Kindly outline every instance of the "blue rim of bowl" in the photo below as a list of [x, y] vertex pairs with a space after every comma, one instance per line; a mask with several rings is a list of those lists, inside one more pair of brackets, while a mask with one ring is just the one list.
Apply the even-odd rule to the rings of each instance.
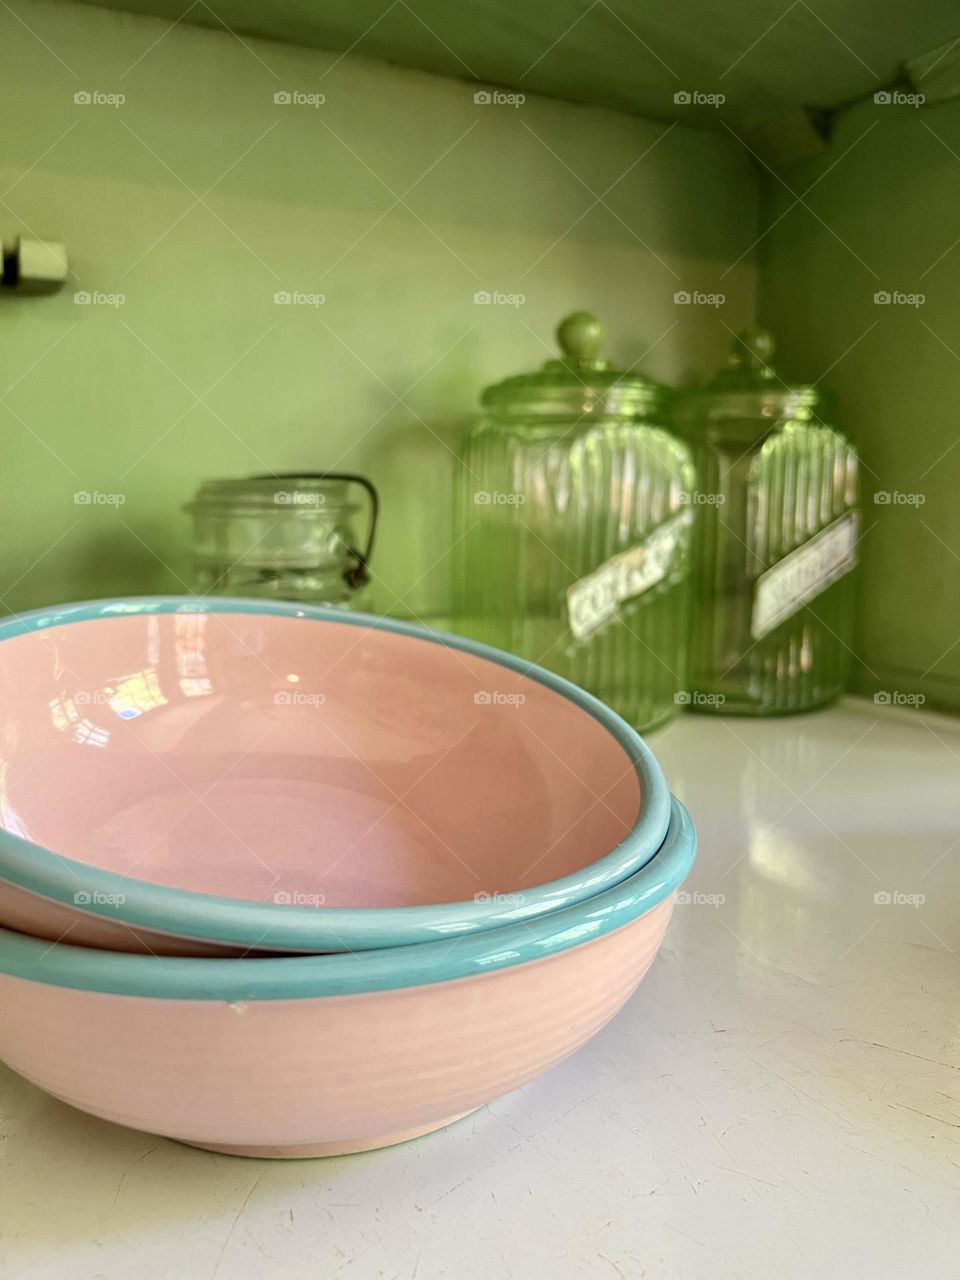
[[[618, 846], [581, 870], [522, 892], [509, 901], [473, 901], [386, 908], [297, 906], [248, 901], [178, 889], [95, 868], [0, 829], [0, 880], [75, 911], [155, 934], [240, 948], [289, 952], [336, 952], [408, 945], [469, 934], [535, 918], [583, 901], [624, 880], [655, 854], [665, 838], [670, 817], [670, 796], [661, 768], [639, 734], [606, 705], [576, 685], [521, 658], [469, 639], [384, 617], [326, 607], [225, 597], [158, 596], [83, 602], [31, 611], [0, 621], [0, 642], [22, 635], [103, 618], [181, 613], [206, 613], [291, 617], [385, 631], [467, 653], [518, 673], [558, 693], [598, 721], [620, 745], [635, 770], [641, 789], [641, 810], [630, 832]], [[77, 903], [77, 892], [86, 893], [90, 902]]]
[[673, 894], [688, 874], [696, 853], [696, 833], [691, 819], [681, 804], [673, 798], [669, 834], [655, 857], [626, 880], [597, 896], [540, 919], [468, 937], [345, 954], [234, 959], [163, 957], [103, 951], [48, 942], [0, 928], [0, 974], [43, 984], [102, 994], [234, 1003], [349, 995], [399, 989], [478, 976], [553, 956], [602, 937], [637, 920]]

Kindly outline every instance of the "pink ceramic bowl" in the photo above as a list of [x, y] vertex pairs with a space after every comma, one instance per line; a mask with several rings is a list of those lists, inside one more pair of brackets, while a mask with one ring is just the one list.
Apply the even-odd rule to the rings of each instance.
[[662, 772], [636, 732], [588, 694], [524, 661], [468, 641], [379, 618], [296, 605], [173, 597], [86, 603], [22, 615], [0, 623], [0, 925], [52, 940], [107, 949], [179, 954], [361, 950], [448, 938], [535, 918], [584, 900], [630, 876], [657, 851], [666, 834], [670, 801]]
[[657, 857], [623, 883], [586, 902], [538, 920], [454, 940], [348, 955], [258, 959], [160, 958], [68, 947], [0, 930], [0, 1058], [32, 1082], [70, 1104], [108, 1120], [232, 1154], [291, 1157], [336, 1154], [387, 1145], [431, 1131], [528, 1082], [584, 1044], [618, 1011], [640, 982], [662, 941], [677, 887], [693, 862], [695, 839], [690, 819], [675, 801], [670, 831]]

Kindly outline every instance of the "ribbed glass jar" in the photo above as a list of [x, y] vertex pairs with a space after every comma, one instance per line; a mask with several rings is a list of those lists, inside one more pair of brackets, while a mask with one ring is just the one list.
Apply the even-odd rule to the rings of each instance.
[[858, 460], [852, 445], [820, 416], [827, 411], [823, 396], [812, 386], [787, 386], [772, 368], [773, 340], [765, 331], [747, 331], [737, 338], [729, 366], [706, 390], [680, 396], [672, 421], [692, 446], [698, 471], [695, 606], [690, 659], [690, 705], [693, 710], [761, 715], [806, 711], [829, 702], [846, 688], [852, 641], [853, 581], [859, 534], [857, 504]]
[[564, 355], [535, 374], [516, 377], [488, 389], [483, 396], [484, 417], [466, 438], [458, 465], [453, 628], [542, 664], [589, 690], [642, 730], [669, 718], [682, 705], [689, 617], [693, 471], [688, 448], [652, 421], [661, 406], [664, 390], [640, 375], [618, 372], [598, 357], [604, 330], [592, 316], [580, 312], [562, 322], [557, 335]]

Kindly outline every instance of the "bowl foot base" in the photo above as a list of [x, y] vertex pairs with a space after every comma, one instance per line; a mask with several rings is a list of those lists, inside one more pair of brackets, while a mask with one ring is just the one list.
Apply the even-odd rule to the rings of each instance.
[[466, 1111], [420, 1127], [361, 1139], [351, 1139], [313, 1144], [307, 1144], [235, 1146], [179, 1140], [186, 1145], [233, 1156], [266, 1159], [307, 1159], [352, 1154], [388, 1147], [422, 1137], [448, 1126], [474, 1113], [478, 1108], [471, 1108]]

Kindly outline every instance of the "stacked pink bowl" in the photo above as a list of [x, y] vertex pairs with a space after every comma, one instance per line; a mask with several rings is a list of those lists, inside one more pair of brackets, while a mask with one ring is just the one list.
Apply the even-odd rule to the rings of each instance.
[[160, 597], [65, 606], [8, 619], [0, 631], [0, 1060], [63, 1101], [110, 1120], [220, 1151], [259, 1156], [311, 1156], [369, 1149], [430, 1132], [527, 1082], [586, 1042], [630, 997], [657, 953], [678, 888], [694, 859], [695, 833], [648, 748], [631, 728], [585, 692], [526, 662], [465, 640], [379, 618], [296, 605]]

